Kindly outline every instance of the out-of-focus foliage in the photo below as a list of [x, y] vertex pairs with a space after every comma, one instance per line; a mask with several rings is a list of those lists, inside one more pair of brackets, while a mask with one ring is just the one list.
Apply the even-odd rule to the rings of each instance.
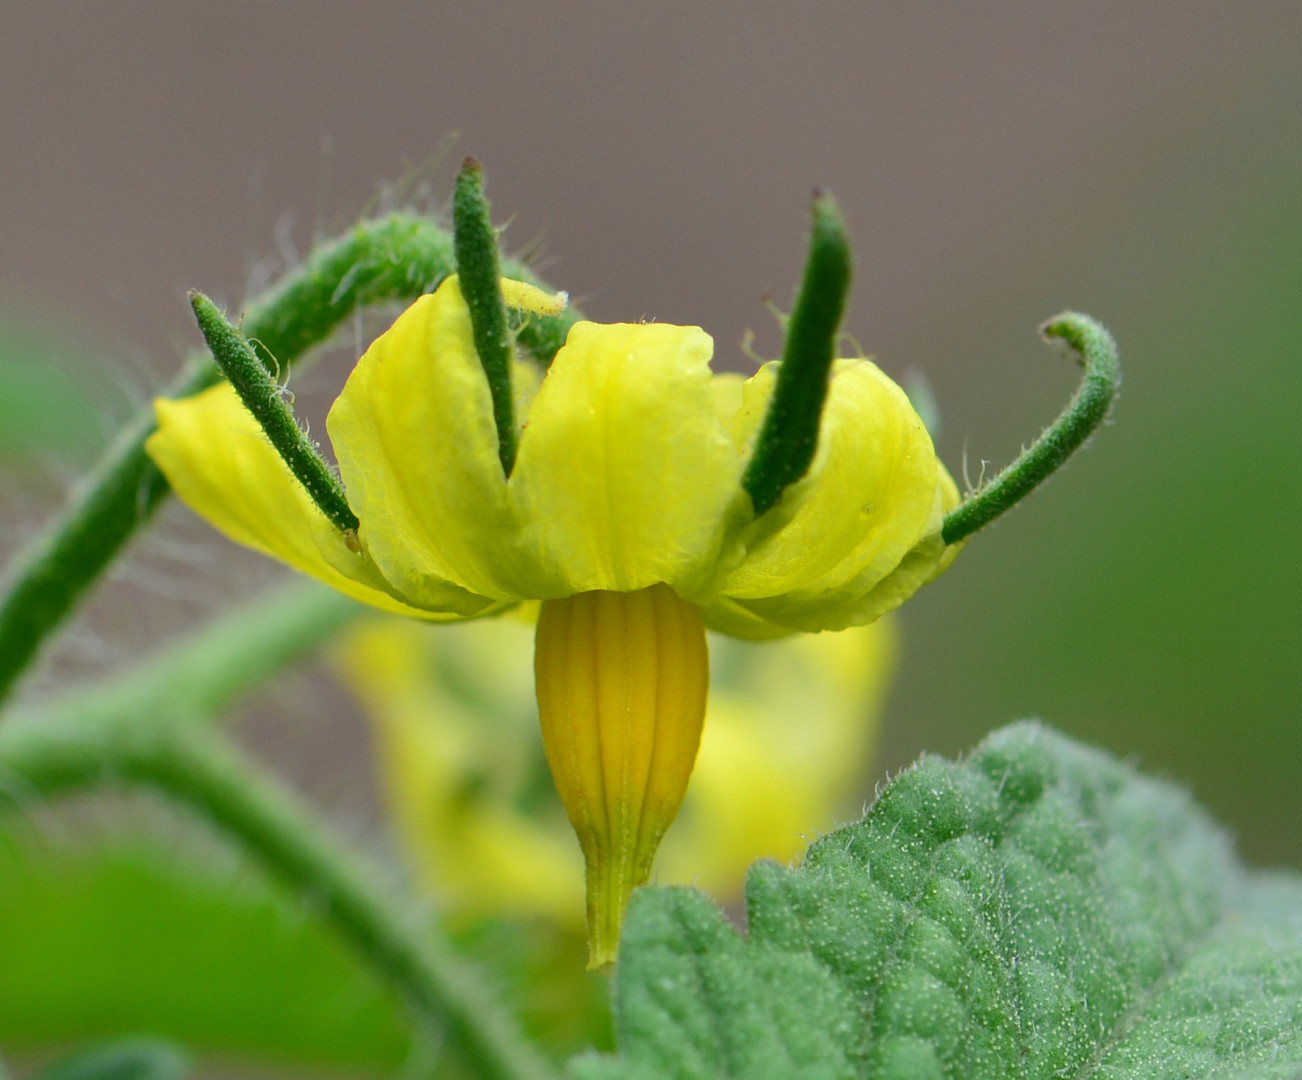
[[86, 1047], [60, 1059], [41, 1071], [37, 1080], [181, 1080], [191, 1069], [190, 1061], [183, 1051], [169, 1043], [150, 1037], [128, 1037], [103, 1042]]
[[404, 1059], [409, 1043], [405, 1022], [396, 1006], [321, 924], [266, 884], [259, 873], [242, 870], [197, 837], [190, 855], [178, 841], [117, 840], [68, 844], [40, 840], [29, 828], [0, 834], [0, 1043], [8, 1049], [73, 1043], [142, 1030], [166, 1036], [190, 1047], [316, 1066], [393, 1069]]

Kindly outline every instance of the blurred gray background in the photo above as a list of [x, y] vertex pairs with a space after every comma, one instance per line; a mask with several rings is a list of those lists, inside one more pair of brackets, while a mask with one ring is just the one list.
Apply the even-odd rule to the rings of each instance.
[[[1302, 7], [1295, 3], [534, 3], [96, 3], [0, 4], [0, 321], [36, 341], [31, 379], [51, 367], [94, 386], [104, 415], [120, 417], [157, 387], [195, 340], [184, 293], [197, 286], [237, 306], [248, 288], [363, 212], [427, 187], [440, 199], [462, 154], [480, 157], [508, 247], [544, 244], [544, 272], [598, 320], [654, 318], [706, 327], [723, 366], [747, 367], [738, 345], [749, 327], [766, 355], [780, 343], [761, 296], [787, 304], [802, 266], [809, 190], [823, 184], [841, 200], [857, 243], [858, 269], [848, 329], [893, 376], [924, 372], [941, 410], [940, 451], [956, 476], [1003, 464], [1054, 415], [1074, 386], [1075, 368], [1035, 339], [1038, 322], [1070, 306], [1108, 323], [1124, 349], [1127, 382], [1111, 428], [1040, 494], [970, 544], [951, 572], [904, 611], [905, 657], [887, 717], [878, 772], [899, 768], [924, 749], [953, 754], [1010, 719], [1034, 716], [1189, 784], [1260, 862], [1302, 864], [1302, 575], [1295, 552], [1302, 500], [1300, 315]], [[274, 572], [231, 555], [173, 508], [140, 550], [155, 556], [116, 576], [45, 676], [121, 659], [240, 590], [235, 566], [265, 582]], [[310, 670], [282, 697], [300, 717], [283, 741], [323, 797], [352, 807], [365, 737], [323, 674]], [[56, 507], [77, 456], [50, 452], [5, 480], [0, 544], [8, 556]], [[301, 391], [328, 400], [344, 369], [324, 366]]]

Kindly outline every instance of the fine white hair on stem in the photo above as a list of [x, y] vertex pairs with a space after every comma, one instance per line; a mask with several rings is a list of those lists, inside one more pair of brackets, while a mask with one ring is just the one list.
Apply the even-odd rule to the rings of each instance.
[[301, 265], [302, 259], [293, 240], [293, 227], [295, 223], [294, 215], [288, 212], [281, 215], [278, 219], [273, 230], [274, 243], [285, 268], [292, 268]]

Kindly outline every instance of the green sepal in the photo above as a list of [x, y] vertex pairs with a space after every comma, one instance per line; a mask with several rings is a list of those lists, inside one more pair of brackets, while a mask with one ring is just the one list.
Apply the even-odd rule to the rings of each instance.
[[827, 393], [836, 340], [851, 282], [852, 254], [844, 220], [833, 197], [821, 193], [813, 198], [810, 246], [802, 285], [794, 308], [786, 324], [787, 336], [776, 385], [751, 458], [741, 483], [750, 496], [757, 516], [774, 506], [785, 488], [805, 475], [816, 453], [820, 420]]
[[355, 533], [359, 525], [358, 517], [350, 508], [341, 482], [299, 425], [279, 386], [272, 377], [247, 340], [211, 300], [198, 291], [190, 293], [190, 301], [203, 336], [217, 363], [284, 462], [318, 507], [337, 528], [346, 533]]
[[[120, 433], [64, 511], [4, 568], [8, 588], [0, 601], [0, 701], [32, 661], [45, 638], [60, 625], [137, 529], [148, 522], [171, 488], [144, 450], [144, 442], [156, 428], [152, 406], [145, 406]], [[395, 301], [411, 302], [454, 268], [452, 237], [440, 223], [411, 214], [397, 214], [361, 222], [313, 250], [304, 263], [246, 308], [243, 330], [282, 365], [295, 362], [360, 308]], [[558, 314], [532, 317], [521, 326], [517, 339], [521, 349], [545, 367], [564, 342], [569, 329], [583, 314], [572, 304]], [[217, 382], [221, 375], [206, 358], [194, 356], [163, 396], [180, 398], [194, 395]], [[505, 260], [507, 275], [548, 289], [523, 262]]]
[[511, 378], [514, 357], [500, 281], [501, 277], [496, 233], [492, 225], [489, 208], [483, 189], [482, 166], [473, 158], [467, 158], [457, 176], [453, 207], [454, 242], [460, 287], [470, 315], [475, 347], [489, 384], [499, 444], [499, 454], [504, 474], [509, 476], [513, 467], [517, 448]]
[[1120, 387], [1120, 361], [1116, 342], [1105, 328], [1087, 315], [1067, 311], [1044, 323], [1039, 331], [1046, 342], [1064, 341], [1077, 353], [1084, 370], [1081, 384], [1058, 418], [1005, 469], [946, 516], [941, 534], [947, 544], [964, 539], [1010, 509], [1065, 463], [1106, 417]]

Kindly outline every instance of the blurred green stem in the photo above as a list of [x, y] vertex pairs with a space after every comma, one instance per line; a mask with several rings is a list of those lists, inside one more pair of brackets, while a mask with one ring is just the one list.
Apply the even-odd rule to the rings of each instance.
[[192, 1065], [188, 1055], [179, 1046], [153, 1037], [136, 1035], [110, 1039], [84, 1047], [58, 1059], [39, 1073], [36, 1080], [182, 1080], [192, 1072]]
[[90, 724], [69, 718], [30, 717], [14, 720], [0, 730], [0, 801], [19, 804], [116, 784], [151, 788], [193, 811], [261, 861], [267, 870], [312, 904], [406, 1001], [421, 1027], [450, 1041], [481, 1076], [505, 1080], [543, 1080], [554, 1075], [551, 1067], [475, 975], [428, 926], [411, 917], [381, 885], [378, 871], [353, 855], [322, 826], [320, 816], [269, 775], [244, 758], [230, 743], [202, 725], [128, 715], [115, 722]]
[[520, 1033], [515, 1023], [429, 925], [418, 925], [379, 883], [383, 876], [350, 853], [321, 823], [320, 815], [204, 725], [256, 686], [325, 641], [366, 609], [317, 583], [298, 580], [239, 607], [119, 677], [46, 703], [39, 711], [17, 711], [0, 730], [0, 803], [19, 804], [118, 783], [150, 787], [192, 810], [240, 844], [297, 893], [308, 898], [408, 1004], [427, 1035], [445, 1034], [484, 1076], [521, 1080], [551, 1076], [550, 1068]]
[[[143, 443], [156, 427], [151, 407], [134, 416], [77, 491], [60, 517], [7, 567], [0, 605], [0, 701], [32, 661], [47, 636], [60, 625], [140, 525], [146, 523], [170, 491], [165, 480], [144, 452]], [[346, 234], [317, 248], [305, 262], [246, 311], [242, 331], [258, 345], [262, 359], [283, 376], [286, 366], [329, 335], [350, 313], [372, 304], [413, 299], [454, 268], [452, 236], [434, 221], [406, 213], [358, 224]], [[572, 307], [558, 316], [532, 319], [519, 330], [519, 346], [544, 363], [550, 361], [579, 313]], [[221, 376], [208, 356], [194, 356], [166, 394], [176, 397], [191, 395], [215, 383]], [[518, 261], [504, 260], [503, 273], [541, 285], [540, 281]]]
[[[150, 656], [120, 675], [79, 687], [39, 705], [39, 716], [74, 719], [84, 724], [111, 723], [120, 717], [186, 716], [199, 720], [216, 718], [254, 689], [321, 645], [351, 621], [368, 613], [369, 609], [323, 585], [299, 578], [226, 612], [172, 646]], [[23, 720], [35, 714], [20, 707], [10, 715]]]

